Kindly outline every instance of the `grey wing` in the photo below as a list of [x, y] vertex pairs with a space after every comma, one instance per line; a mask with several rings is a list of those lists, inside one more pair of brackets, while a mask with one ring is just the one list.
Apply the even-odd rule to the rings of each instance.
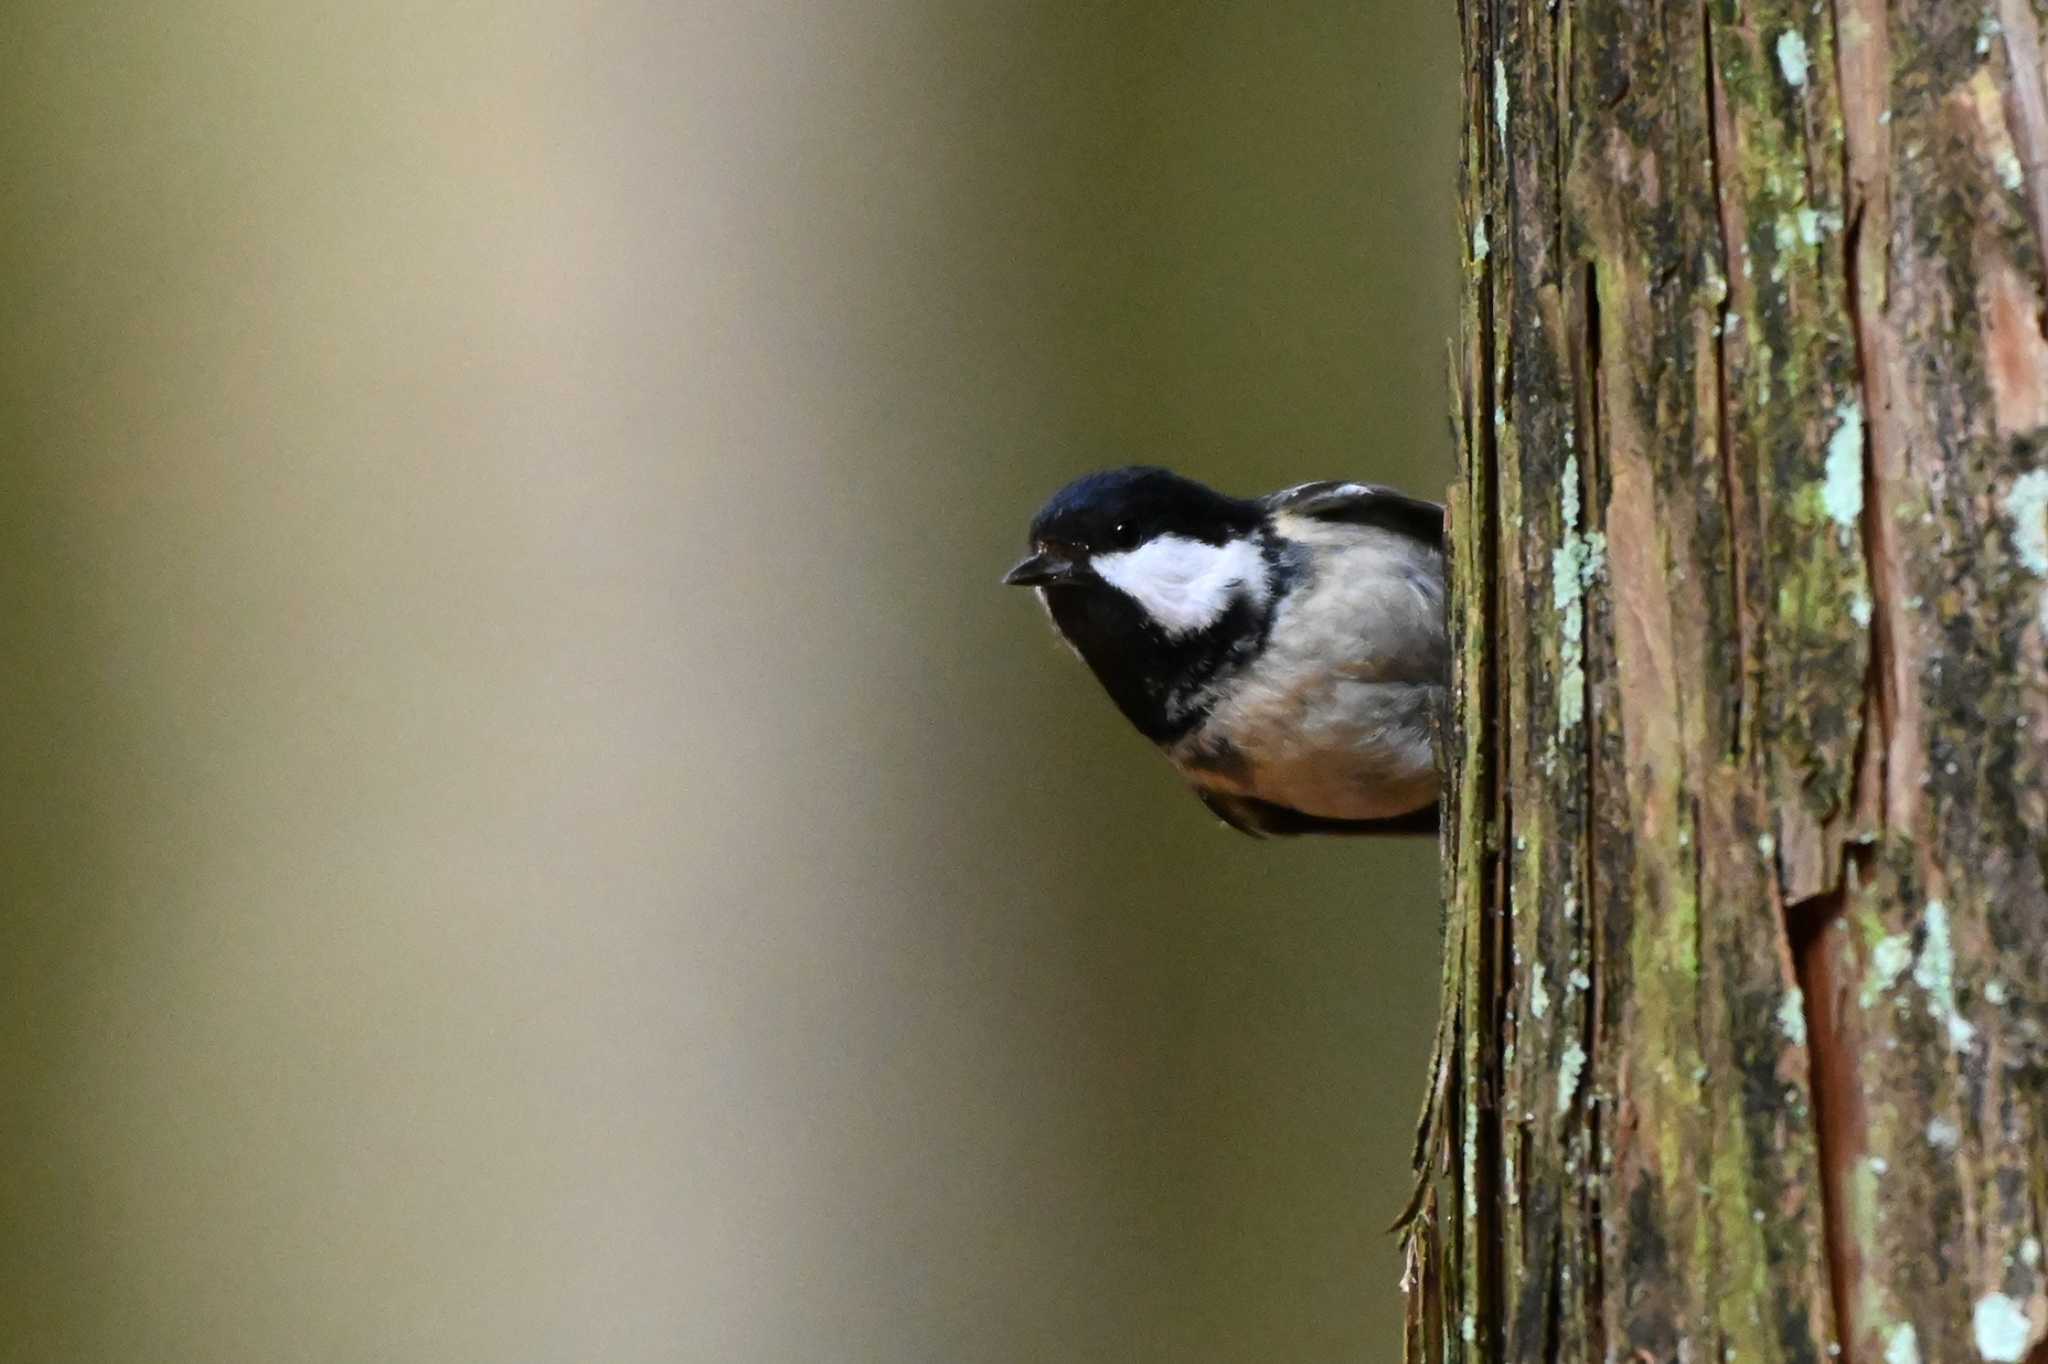
[[1260, 499], [1260, 504], [1268, 513], [1283, 512], [1327, 521], [1382, 526], [1441, 550], [1444, 543], [1444, 507], [1388, 487], [1356, 482], [1325, 481], [1307, 483], [1284, 489]]

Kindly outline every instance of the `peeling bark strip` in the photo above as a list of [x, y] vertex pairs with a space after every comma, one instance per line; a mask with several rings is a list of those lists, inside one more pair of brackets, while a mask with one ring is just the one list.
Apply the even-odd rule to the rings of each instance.
[[1788, 1361], [2048, 1363], [2048, 277], [2048, 74], [2033, 0], [1462, 0], [1466, 114], [1462, 166], [1468, 294], [1455, 360], [1460, 479], [1451, 496], [1458, 664], [1446, 846], [1445, 1012], [1417, 1156], [1424, 1182], [1407, 1233], [1410, 1361]]

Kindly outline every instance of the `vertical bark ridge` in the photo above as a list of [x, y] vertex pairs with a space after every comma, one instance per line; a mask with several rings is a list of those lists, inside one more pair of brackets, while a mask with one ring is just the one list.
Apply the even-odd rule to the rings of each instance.
[[2009, 99], [2008, 106], [2021, 172], [2022, 187], [2038, 252], [2048, 255], [2048, 88], [2044, 88], [2039, 24], [2030, 0], [1997, 0], [1996, 10], [2007, 63]]

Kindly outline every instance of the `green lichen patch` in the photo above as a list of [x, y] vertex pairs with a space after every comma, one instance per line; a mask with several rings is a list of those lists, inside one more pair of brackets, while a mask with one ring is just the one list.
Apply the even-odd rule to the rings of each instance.
[[2024, 1357], [2030, 1343], [2031, 1323], [2022, 1305], [2003, 1293], [1992, 1292], [1978, 1299], [1972, 1311], [1972, 1332], [1978, 1355], [1989, 1364], [2018, 1364]]
[[1925, 908], [1923, 945], [1913, 970], [1914, 981], [1927, 993], [1929, 1011], [1945, 1029], [1951, 1045], [1958, 1052], [1966, 1052], [1974, 1041], [1976, 1030], [1961, 1014], [1957, 1006], [1954, 981], [1955, 961], [1947, 908], [1940, 900], [1930, 900]]
[[1509, 101], [1505, 64], [1501, 58], [1496, 57], [1493, 68], [1493, 95], [1496, 132], [1505, 150], [1508, 129]]
[[[2016, 478], [2001, 501], [2001, 507], [2011, 522], [2014, 547], [2021, 565], [2036, 578], [2048, 579], [2048, 470], [2030, 470]], [[2039, 590], [2036, 611], [2044, 630], [2048, 630], [2048, 587]]]
[[1807, 78], [1807, 70], [1810, 58], [1804, 36], [1798, 29], [1789, 29], [1780, 35], [1775, 46], [1776, 59], [1781, 73], [1786, 83], [1796, 89], [1804, 86]]
[[1581, 507], [1579, 462], [1575, 454], [1567, 456], [1563, 480], [1560, 542], [1551, 555], [1551, 603], [1557, 619], [1559, 658], [1557, 703], [1559, 733], [1565, 733], [1583, 722], [1586, 681], [1584, 669], [1585, 595], [1605, 571], [1606, 537], [1597, 531], [1587, 535], [1580, 530]]
[[1777, 1021], [1786, 1038], [1795, 1046], [1805, 1046], [1807, 1041], [1804, 997], [1802, 991], [1795, 986], [1784, 995], [1777, 1011]]
[[1575, 1039], [1570, 1043], [1561, 1057], [1558, 1083], [1557, 1110], [1560, 1116], [1569, 1112], [1576, 1094], [1587, 1057], [1582, 1047]]
[[1839, 406], [1835, 415], [1835, 427], [1827, 443], [1821, 497], [1822, 506], [1828, 517], [1843, 531], [1853, 531], [1861, 517], [1863, 506], [1864, 413], [1860, 402], [1852, 398]]
[[1859, 997], [1860, 1006], [1866, 1011], [1872, 1008], [1880, 998], [1894, 986], [1914, 959], [1910, 939], [1903, 934], [1889, 934], [1877, 940], [1870, 950], [1869, 965]]

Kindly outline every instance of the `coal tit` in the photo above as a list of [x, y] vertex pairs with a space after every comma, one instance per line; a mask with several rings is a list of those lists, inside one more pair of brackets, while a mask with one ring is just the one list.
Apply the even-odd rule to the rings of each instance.
[[1213, 814], [1247, 834], [1430, 832], [1437, 827], [1438, 774], [1435, 740], [1449, 672], [1442, 508], [1384, 487], [1348, 482], [1308, 483], [1250, 501], [1230, 497], [1161, 468], [1129, 467], [1085, 475], [1058, 491], [1030, 523], [1030, 552], [1002, 581], [1035, 589], [1058, 633], [1089, 666], [1128, 721], [1161, 749]]

